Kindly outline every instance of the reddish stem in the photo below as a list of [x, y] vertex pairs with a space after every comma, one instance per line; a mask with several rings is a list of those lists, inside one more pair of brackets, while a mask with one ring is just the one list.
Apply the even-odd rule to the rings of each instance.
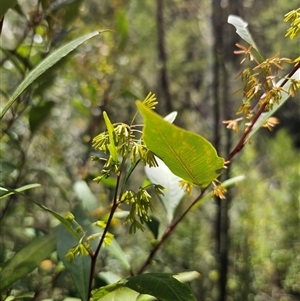
[[[174, 223], [169, 225], [160, 239], [150, 253], [147, 259], [143, 265], [137, 273], [138, 274], [143, 273], [146, 268], [151, 262], [153, 258], [161, 246], [171, 234], [177, 226], [183, 219], [187, 214], [193, 207], [195, 205], [200, 201], [203, 196], [205, 192], [211, 185], [211, 184], [201, 190], [201, 192], [191, 204], [183, 213]], [[251, 131], [258, 119], [264, 111], [266, 107], [267, 103], [264, 103], [257, 112], [252, 121], [240, 139], [237, 144], [227, 158], [226, 162], [229, 162], [236, 154], [242, 150], [245, 144], [247, 137]], [[291, 71], [282, 83], [281, 83], [280, 87], [283, 87], [287, 82], [294, 74], [300, 67], [300, 62], [298, 62]]]

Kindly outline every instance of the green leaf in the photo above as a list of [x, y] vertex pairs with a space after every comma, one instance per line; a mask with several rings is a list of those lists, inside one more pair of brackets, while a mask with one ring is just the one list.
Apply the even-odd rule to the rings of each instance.
[[105, 286], [100, 287], [93, 290], [92, 293], [93, 300], [101, 300], [101, 298], [110, 293], [120, 288], [120, 286], [118, 282], [110, 284], [109, 284]]
[[9, 9], [14, 7], [16, 5], [17, 1], [15, 0], [1, 0], [0, 11], [0, 19], [4, 18], [3, 17]]
[[122, 194], [125, 191], [126, 185], [128, 181], [129, 180], [132, 173], [138, 165], [140, 161], [140, 159], [137, 159], [136, 161], [127, 165], [125, 174], [123, 183], [121, 189]]
[[73, 186], [73, 188], [77, 197], [81, 202], [83, 207], [89, 211], [95, 210], [98, 206], [98, 202], [97, 198], [93, 193], [88, 185], [86, 181], [82, 180], [78, 180], [80, 181], [75, 182]]
[[[137, 159], [135, 162], [131, 163], [127, 166], [125, 175], [121, 190], [121, 191], [125, 191], [124, 190], [128, 181], [130, 177], [130, 176], [138, 164], [139, 164], [140, 160], [141, 159]], [[177, 115], [177, 112], [175, 111], [171, 113], [164, 117], [165, 120], [171, 123], [174, 121]], [[154, 183], [153, 181], [152, 183]]]
[[110, 284], [117, 283], [121, 278], [120, 276], [110, 271], [105, 271], [107, 272], [100, 272], [98, 275], [98, 277], [102, 279], [105, 283]]
[[38, 106], [36, 106], [32, 107], [29, 113], [29, 124], [31, 133], [34, 133], [38, 128], [47, 118], [51, 112], [52, 109], [55, 104], [53, 101], [46, 101], [48, 102], [44, 102]]
[[[121, 287], [117, 284], [113, 284], [115, 285], [106, 286], [98, 290], [94, 292], [96, 293], [92, 296], [94, 301], [133, 301], [137, 300], [138, 296], [140, 295], [139, 293], [135, 291], [125, 287]], [[112, 286], [114, 287], [109, 287]]]
[[57, 241], [57, 252], [60, 259], [64, 264], [67, 269], [70, 273], [73, 280], [73, 282], [77, 289], [77, 291], [83, 301], [88, 301], [89, 280], [90, 274], [91, 264], [91, 260], [90, 256], [76, 256], [72, 262], [68, 261], [65, 256], [72, 247], [78, 245], [78, 240], [71, 236], [65, 227], [60, 227], [58, 234]]
[[[77, 232], [71, 226], [69, 221], [64, 218], [64, 217], [48, 208], [44, 205], [36, 201], [32, 198], [21, 192], [27, 189], [38, 187], [41, 185], [39, 184], [29, 184], [17, 189], [13, 189], [0, 185], [0, 190], [6, 191], [7, 193], [14, 194], [18, 194], [24, 197], [42, 209], [48, 212], [53, 216], [60, 221], [63, 226], [71, 233], [76, 240], [79, 240], [80, 238]], [[0, 198], [0, 199], [3, 198], [8, 195], [6, 194]]]
[[224, 159], [218, 156], [216, 151], [212, 144], [200, 135], [187, 131], [167, 122], [160, 116], [145, 106], [141, 102], [137, 101], [137, 105], [144, 119], [145, 127], [144, 126], [143, 137], [144, 141], [148, 148], [165, 163], [172, 172], [179, 177], [196, 185], [204, 187], [210, 184], [213, 180], [217, 178], [224, 166]]
[[30, 72], [28, 74], [25, 79], [21, 82], [13, 94], [3, 108], [0, 114], [0, 119], [1, 121], [5, 114], [14, 103], [19, 96], [27, 89], [29, 85], [33, 83], [36, 79], [64, 57], [66, 56], [80, 45], [89, 39], [105, 31], [98, 32], [98, 31], [90, 33], [78, 38], [71, 42], [58, 49], [51, 54], [36, 67]]
[[[181, 278], [185, 281], [190, 281], [199, 277], [199, 273], [192, 271], [193, 272], [182, 273], [173, 277], [171, 274], [161, 273], [151, 273], [134, 276], [100, 288], [93, 291], [93, 300], [110, 301], [120, 300], [125, 301], [137, 300], [153, 300], [153, 296], [162, 301], [194, 301], [196, 300], [189, 286], [177, 280], [175, 277]], [[124, 290], [121, 288], [126, 288], [131, 290]], [[134, 290], [136, 294], [132, 294]]]
[[155, 239], [159, 238], [158, 237], [159, 231], [159, 227], [160, 223], [158, 219], [155, 216], [151, 216], [151, 220], [147, 221], [146, 224], [149, 229], [152, 233]]
[[176, 279], [170, 274], [162, 273], [146, 273], [148, 274], [139, 275], [131, 277], [125, 280], [123, 285], [142, 294], [146, 294], [154, 296], [158, 299], [162, 301], [192, 301], [196, 300], [190, 288], [186, 283], [182, 283]]
[[55, 251], [56, 247], [56, 232], [46, 236], [36, 238], [27, 245], [17, 253], [6, 263], [0, 273], [0, 291], [2, 292], [12, 286], [14, 282], [24, 277], [29, 273], [35, 269], [42, 261], [48, 258], [51, 253]]
[[189, 282], [196, 279], [200, 277], [200, 273], [196, 271], [187, 271], [189, 272], [184, 272], [174, 275], [173, 277], [181, 282]]
[[[182, 179], [177, 176], [173, 174], [163, 161], [156, 157], [157, 164], [158, 162], [158, 167], [153, 167], [145, 166], [145, 172], [147, 176], [151, 183], [156, 184], [162, 185], [166, 189], [163, 193], [163, 195], [159, 195], [159, 198], [163, 205], [166, 211], [167, 215], [167, 220], [169, 224], [173, 219], [175, 210], [180, 202], [184, 195], [184, 191], [179, 185], [179, 183]], [[163, 118], [168, 122], [173, 123], [177, 115], [177, 111], [174, 111]], [[152, 231], [153, 224], [150, 229]]]
[[[291, 79], [298, 80], [299, 80], [300, 76], [300, 70], [298, 69], [291, 77], [286, 83], [283, 87], [283, 90], [280, 91], [280, 98], [279, 103], [274, 103], [271, 110], [268, 111], [261, 114], [261, 115], [258, 119], [254, 125], [245, 142], [247, 142], [253, 134], [254, 134], [258, 131], [268, 118], [270, 118], [288, 99], [291, 95], [287, 92], [284, 91], [289, 91], [289, 90], [291, 83]], [[279, 87], [283, 79], [277, 83], [276, 86]]]
[[117, 182], [116, 178], [111, 177], [107, 178], [104, 178], [104, 176], [101, 180], [101, 182], [105, 187], [110, 188], [115, 188], [117, 183]]
[[31, 184], [25, 185], [14, 190], [8, 188], [1, 185], [0, 186], [0, 200], [8, 196], [13, 194], [23, 192], [21, 191], [26, 191], [26, 190], [38, 187], [42, 186], [41, 185], [37, 183], [35, 183]]
[[245, 41], [249, 44], [252, 45], [253, 49], [255, 49], [259, 57], [260, 62], [264, 61], [264, 60], [257, 47], [250, 33], [247, 28], [248, 27], [248, 23], [241, 18], [241, 17], [233, 15], [229, 15], [227, 22], [230, 24], [232, 24], [236, 29], [237, 34]]
[[156, 301], [158, 300], [154, 297], [150, 295], [148, 295], [142, 294], [144, 295], [140, 295], [137, 300], [138, 301]]
[[127, 43], [129, 35], [129, 24], [125, 13], [123, 10], [119, 10], [117, 13], [116, 22], [116, 31], [119, 37], [119, 49], [122, 51], [125, 47]]
[[120, 261], [126, 269], [126, 270], [130, 270], [131, 267], [129, 262], [128, 261], [127, 257], [125, 253], [121, 247], [116, 240], [117, 239], [113, 239], [111, 244], [110, 245], [106, 247], [108, 252]]
[[104, 110], [103, 114], [104, 120], [108, 131], [109, 137], [109, 142], [108, 146], [107, 146], [110, 153], [110, 154], [115, 162], [119, 161], [118, 160], [118, 156], [116, 144], [115, 138], [116, 140], [116, 135], [114, 131], [114, 128], [106, 112]]
[[[18, 296], [11, 296], [11, 295], [5, 298], [5, 301], [21, 300], [22, 301], [27, 299], [32, 300], [33, 300], [36, 294], [36, 292], [25, 292], [27, 293], [23, 293], [16, 295]], [[66, 301], [65, 299], [64, 301]]]

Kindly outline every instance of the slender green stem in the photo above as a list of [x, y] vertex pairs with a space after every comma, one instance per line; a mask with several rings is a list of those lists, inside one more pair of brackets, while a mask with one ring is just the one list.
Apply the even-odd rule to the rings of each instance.
[[91, 294], [94, 275], [97, 259], [98, 256], [102, 246], [104, 242], [104, 240], [109, 228], [115, 212], [119, 204], [118, 201], [118, 192], [120, 184], [121, 176], [122, 172], [126, 159], [123, 158], [119, 171], [120, 171], [118, 176], [117, 177], [117, 181], [115, 189], [114, 197], [112, 207], [107, 221], [106, 226], [102, 234], [101, 238], [97, 247], [95, 251], [91, 255], [91, 265], [89, 282], [88, 299], [88, 301], [91, 297]]

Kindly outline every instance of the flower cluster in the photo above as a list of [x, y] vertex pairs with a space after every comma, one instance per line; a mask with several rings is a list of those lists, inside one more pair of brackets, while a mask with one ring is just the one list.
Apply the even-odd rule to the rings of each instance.
[[[151, 195], [147, 192], [146, 187], [140, 187], [136, 193], [130, 190], [124, 192], [121, 198], [120, 203], [124, 203], [130, 206], [130, 211], [125, 221], [131, 223], [130, 228], [130, 233], [134, 233], [137, 229], [144, 230], [144, 226], [143, 225], [151, 220], [149, 213], [154, 210], [153, 206], [151, 202]], [[154, 185], [154, 189], [157, 195], [163, 194], [164, 187], [160, 185]]]
[[287, 22], [291, 22], [291, 27], [287, 30], [286, 37], [289, 36], [291, 40], [298, 36], [300, 33], [300, 8], [291, 11], [285, 15], [285, 17], [284, 21]]
[[[90, 255], [93, 253], [92, 249], [91, 242], [98, 238], [100, 238], [103, 234], [103, 230], [97, 231], [95, 227], [91, 229], [92, 234], [87, 235], [87, 231], [84, 231], [82, 226], [78, 223], [72, 213], [68, 212], [65, 216], [65, 219], [68, 224], [67, 226], [72, 230], [75, 230], [78, 241], [78, 244], [73, 247], [67, 252], [66, 257], [67, 261], [73, 262], [76, 256], [85, 256]], [[109, 246], [114, 238], [113, 234], [106, 232], [104, 239], [104, 245]], [[95, 226], [103, 229], [106, 227], [106, 223], [100, 220], [95, 222], [90, 226]]]
[[[102, 156], [93, 156], [91, 160], [99, 160], [104, 162], [101, 172], [102, 173], [93, 180], [99, 183], [103, 179], [115, 175], [119, 178], [122, 172], [125, 174], [125, 179], [130, 175], [126, 170], [132, 171], [139, 162], [154, 167], [158, 166], [154, 155], [145, 145], [142, 138], [142, 132], [136, 128], [138, 126], [133, 124], [136, 113], [130, 125], [119, 123], [112, 124], [109, 119], [106, 112], [104, 118], [107, 127], [107, 131], [101, 133], [93, 139], [92, 144], [95, 149], [103, 154]], [[129, 214], [126, 219], [126, 222], [131, 223], [130, 228], [131, 233], [139, 229], [144, 230], [143, 224], [151, 220], [149, 214], [153, 209], [151, 201], [151, 197], [145, 188], [141, 187], [135, 192], [130, 190], [125, 192], [121, 189], [119, 198], [117, 204], [126, 204], [130, 206]], [[157, 103], [155, 95], [150, 92], [146, 97], [143, 102], [149, 108], [154, 109]], [[159, 185], [154, 185], [155, 194], [161, 194], [164, 188]]]
[[[99, 160], [104, 162], [101, 174], [93, 180], [99, 183], [102, 179], [111, 176], [112, 173], [119, 175], [124, 162], [126, 161], [129, 156], [132, 165], [141, 160], [146, 165], [147, 163], [150, 167], [157, 166], [154, 154], [145, 146], [141, 138], [141, 131], [137, 130], [135, 125], [129, 125], [122, 123], [111, 124], [107, 114], [105, 119], [108, 130], [99, 134], [92, 140], [92, 146], [97, 150], [101, 152], [104, 156], [92, 156], [93, 161]], [[151, 93], [149, 93], [143, 102], [147, 106], [152, 109], [154, 109], [157, 103], [155, 95]]]
[[[254, 68], [246, 67], [239, 75], [243, 83], [243, 88], [241, 89], [243, 93], [243, 102], [236, 114], [243, 114], [245, 117], [223, 121], [223, 124], [226, 124], [228, 129], [238, 132], [239, 127], [238, 123], [244, 119], [250, 120], [244, 124], [247, 125], [252, 125], [251, 120], [258, 111], [261, 107], [265, 111], [269, 111], [273, 109], [274, 104], [279, 104], [282, 97], [283, 93], [287, 93], [293, 96], [299, 91], [300, 84], [299, 80], [291, 79], [289, 87], [289, 91], [286, 91], [275, 82], [279, 70], [283, 70], [283, 63], [292, 64], [294, 61], [288, 58], [281, 58], [278, 53], [271, 57], [264, 60], [251, 44], [248, 48], [240, 44], [236, 44], [238, 50], [234, 51], [235, 54], [244, 56], [240, 64], [242, 64], [248, 61], [255, 64]], [[299, 22], [297, 23], [296, 19], [299, 20], [300, 12], [298, 10], [286, 15], [286, 21], [291, 20], [293, 21], [294, 26], [299, 26]], [[262, 126], [271, 130], [278, 122], [273, 122], [271, 126], [267, 120]]]

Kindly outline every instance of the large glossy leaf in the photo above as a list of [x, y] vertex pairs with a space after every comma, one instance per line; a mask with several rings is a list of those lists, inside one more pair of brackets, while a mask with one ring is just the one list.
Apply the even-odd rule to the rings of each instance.
[[49, 257], [50, 254], [55, 251], [56, 247], [56, 232], [49, 235], [41, 237], [36, 238], [27, 245], [17, 253], [4, 266], [0, 273], [0, 290], [2, 292], [10, 287], [13, 283], [22, 278], [32, 271], [44, 260]]
[[[291, 77], [286, 83], [283, 87], [283, 88], [280, 92], [280, 100], [278, 103], [274, 103], [271, 110], [268, 111], [261, 114], [261, 115], [256, 122], [248, 136], [246, 140], [247, 141], [248, 141], [250, 137], [258, 131], [268, 118], [270, 118], [288, 99], [291, 95], [288, 93], [291, 83], [291, 79], [298, 80], [300, 79], [300, 70], [298, 69]], [[281, 81], [279, 81], [276, 85], [278, 88], [280, 85]]]
[[211, 143], [201, 136], [178, 127], [166, 121], [160, 116], [138, 101], [137, 105], [143, 117], [145, 125], [143, 132], [143, 138], [145, 143], [150, 150], [165, 163], [174, 174], [183, 179], [201, 187], [205, 187], [218, 177], [224, 165], [224, 159], [218, 156], [216, 151]]
[[[159, 167], [151, 168], [146, 165], [145, 168], [145, 172], [149, 180], [154, 184], [159, 184], [163, 186], [167, 190], [165, 190], [163, 195], [159, 195], [159, 199], [160, 199], [166, 211], [167, 215], [167, 220], [169, 224], [173, 220], [174, 214], [176, 208], [180, 202], [184, 195], [184, 190], [179, 186], [179, 182], [183, 179], [173, 174], [163, 161], [158, 158], [156, 158]], [[177, 112], [173, 112], [164, 117], [164, 119], [172, 124], [177, 115]], [[151, 223], [150, 226], [154, 226]], [[156, 225], [156, 223], [153, 224]]]
[[139, 275], [131, 277], [127, 280], [123, 280], [125, 286], [142, 294], [146, 294], [154, 296], [158, 299], [162, 301], [191, 301], [196, 300], [189, 286], [185, 283], [183, 283], [174, 278], [171, 274], [159, 273], [146, 273], [148, 274]]
[[16, 100], [28, 87], [31, 84], [40, 76], [47, 71], [47, 70], [80, 45], [89, 39], [105, 31], [100, 32], [96, 31], [85, 35], [65, 45], [52, 53], [27, 75], [25, 79], [22, 81], [1, 111], [0, 116], [0, 121], [8, 110], [13, 104]]
[[171, 172], [164, 162], [158, 158], [156, 158], [159, 167], [153, 167], [145, 166], [145, 171], [148, 178], [153, 184], [158, 184], [163, 186], [166, 190], [163, 192], [164, 194], [158, 196], [163, 204], [167, 214], [167, 220], [169, 224], [173, 219], [174, 213], [176, 208], [180, 202], [184, 195], [184, 191], [179, 185], [179, 183], [182, 179]]
[[[139, 275], [124, 279], [112, 284], [102, 287], [93, 291], [93, 300], [109, 301], [118, 300], [127, 301], [136, 300], [139, 296], [138, 300], [152, 300], [153, 296], [162, 301], [194, 301], [196, 300], [189, 286], [186, 284], [179, 281], [170, 274], [162, 273], [146, 273], [148, 274]], [[189, 272], [184, 275], [178, 276], [178, 278], [182, 278], [189, 281], [199, 277], [199, 273], [195, 272]], [[123, 287], [131, 290], [122, 290]], [[133, 294], [134, 291], [137, 294]], [[131, 297], [133, 299], [127, 299]]]

